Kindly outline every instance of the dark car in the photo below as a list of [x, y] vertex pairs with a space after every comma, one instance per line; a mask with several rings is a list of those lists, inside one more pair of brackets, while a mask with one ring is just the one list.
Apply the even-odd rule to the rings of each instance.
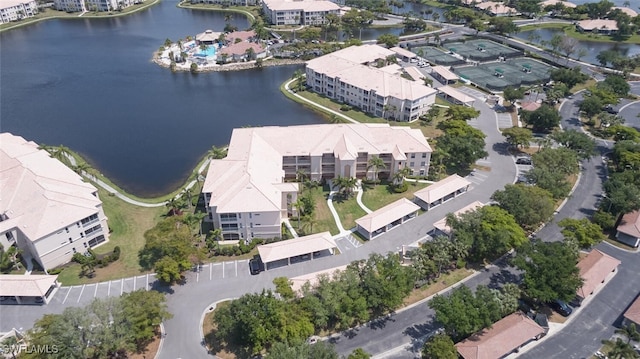
[[569, 316], [572, 312], [572, 309], [568, 304], [561, 300], [555, 300], [550, 303], [551, 308], [560, 314], [565, 317]]
[[612, 107], [614, 106], [609, 105], [605, 107], [605, 111], [610, 114], [618, 114], [618, 111], [617, 110]]
[[516, 164], [523, 165], [532, 165], [532, 161], [531, 158], [527, 157], [518, 157], [516, 160]]
[[249, 261], [249, 266], [250, 272], [252, 275], [256, 275], [260, 273], [263, 269], [263, 265], [261, 260], [259, 256], [256, 256]]

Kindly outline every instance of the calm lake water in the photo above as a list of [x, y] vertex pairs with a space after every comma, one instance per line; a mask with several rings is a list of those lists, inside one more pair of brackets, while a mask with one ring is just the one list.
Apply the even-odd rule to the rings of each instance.
[[[608, 50], [615, 50], [624, 56], [631, 56], [640, 54], [640, 45], [634, 44], [615, 43], [587, 41], [580, 40], [578, 48], [583, 48], [587, 50], [587, 55], [581, 58], [582, 61], [588, 62], [594, 64], [600, 64], [596, 58], [600, 52]], [[541, 29], [521, 32], [511, 36], [533, 42], [538, 43], [542, 41], [548, 41], [552, 38], [554, 34], [563, 34], [562, 29], [546, 28]], [[536, 34], [539, 38], [531, 38], [531, 34]], [[571, 56], [574, 58], [577, 56], [577, 52]]]
[[[211, 29], [219, 32], [224, 26], [224, 13], [176, 9], [176, 2], [164, 1], [145, 11], [121, 18], [82, 20], [52, 20], [0, 33], [0, 130], [17, 134], [41, 144], [57, 145], [62, 144], [82, 154], [99, 170], [129, 192], [142, 196], [151, 196], [166, 193], [180, 185], [212, 145], [222, 146], [228, 143], [232, 128], [246, 126], [307, 124], [323, 122], [320, 116], [285, 98], [277, 87], [301, 66], [270, 67], [260, 70], [192, 75], [188, 73], [172, 73], [150, 62], [151, 55], [167, 38], [176, 39]], [[236, 15], [232, 22], [243, 30], [249, 24], [244, 17]]]

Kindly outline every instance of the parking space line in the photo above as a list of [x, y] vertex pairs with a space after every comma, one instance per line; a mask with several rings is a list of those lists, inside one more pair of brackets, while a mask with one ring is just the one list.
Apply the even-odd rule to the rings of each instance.
[[146, 286], [145, 288], [147, 291], [150, 290], [149, 285], [149, 274], [147, 274], [146, 277]]
[[122, 296], [123, 292], [124, 279], [119, 280], [121, 281], [121, 292], [120, 296]]
[[238, 274], [238, 262], [236, 259], [235, 264], [235, 275], [237, 278]]
[[83, 285], [81, 289], [81, 292], [79, 296], [78, 297], [77, 303], [78, 302], [79, 302], [81, 298], [86, 285]]
[[62, 303], [63, 305], [66, 302], [67, 298], [73, 287], [68, 287], [69, 289]]
[[210, 272], [209, 270], [210, 278], [208, 279], [212, 280], [212, 271], [213, 265], [211, 265], [209, 266]]
[[199, 270], [197, 270], [196, 273], [196, 282], [199, 282]]
[[94, 299], [97, 295], [97, 293], [98, 287], [100, 283], [99, 281], [98, 283], [96, 283], [94, 294]]
[[108, 289], [108, 293], [107, 296], [110, 296], [110, 290], [112, 281], [111, 280], [107, 283], [109, 283]]
[[222, 262], [222, 277], [224, 280], [225, 276], [225, 262]]

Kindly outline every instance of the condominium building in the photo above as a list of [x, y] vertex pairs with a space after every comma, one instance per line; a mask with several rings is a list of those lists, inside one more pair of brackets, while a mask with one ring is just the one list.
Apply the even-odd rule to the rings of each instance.
[[94, 186], [83, 181], [81, 177], [59, 161], [50, 157], [49, 153], [39, 149], [37, 144], [8, 133], [1, 133], [0, 138], [0, 243], [5, 250], [13, 244], [23, 251], [24, 258], [33, 258], [46, 270], [69, 262], [74, 253], [84, 253], [88, 250], [108, 241], [108, 225], [97, 190]]
[[437, 91], [421, 83], [405, 79], [396, 71], [397, 65], [388, 60], [396, 57], [396, 52], [377, 45], [361, 45], [346, 48], [309, 61], [306, 65], [306, 83], [309, 88], [328, 97], [358, 108], [375, 116], [400, 121], [410, 121], [417, 120], [419, 116], [427, 112], [435, 100]]
[[282, 220], [296, 214], [295, 205], [299, 189], [297, 181], [302, 172], [309, 180], [321, 182], [341, 176], [345, 177], [372, 178], [375, 172], [369, 166], [369, 160], [376, 155], [384, 161], [384, 167], [378, 169], [378, 178], [389, 178], [400, 169], [408, 167], [414, 175], [427, 175], [432, 150], [420, 130], [403, 127], [392, 127], [387, 124], [325, 124], [284, 127], [267, 127], [234, 129], [226, 158], [212, 161], [202, 190], [209, 218], [216, 228], [221, 228], [224, 240], [249, 240], [253, 238], [280, 237]]
[[54, 8], [61, 11], [72, 12], [95, 11], [111, 11], [120, 10], [136, 4], [140, 4], [144, 2], [144, 0], [54, 0]]
[[32, 17], [38, 13], [38, 8], [37, 4], [35, 0], [2, 0], [0, 3], [0, 24], [20, 20], [24, 18]]
[[217, 4], [225, 6], [254, 6], [258, 4], [258, 0], [190, 0], [192, 4], [200, 3], [211, 4]]
[[264, 14], [271, 24], [278, 25], [321, 25], [325, 23], [326, 16], [329, 14], [339, 15], [340, 11], [340, 6], [334, 2], [326, 0], [263, 0], [262, 3]]

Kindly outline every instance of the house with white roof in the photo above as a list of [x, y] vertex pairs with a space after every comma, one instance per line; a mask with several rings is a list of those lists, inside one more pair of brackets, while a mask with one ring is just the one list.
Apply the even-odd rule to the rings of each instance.
[[85, 253], [89, 248], [93, 248], [108, 241], [109, 232], [107, 222], [97, 190], [94, 186], [83, 181], [81, 177], [45, 151], [39, 149], [37, 144], [9, 133], [1, 133], [0, 138], [0, 243], [5, 249], [14, 244], [23, 251], [25, 256], [31, 256], [46, 270], [69, 262], [74, 253]]
[[262, 3], [263, 12], [271, 24], [278, 25], [321, 25], [325, 23], [326, 16], [329, 14], [340, 15], [340, 6], [334, 2], [326, 0], [263, 0]]
[[592, 32], [604, 34], [612, 34], [618, 31], [617, 23], [615, 20], [603, 19], [596, 19], [592, 20], [582, 20], [577, 22], [577, 29], [582, 32]]
[[414, 174], [423, 176], [427, 174], [432, 150], [420, 130], [403, 127], [392, 127], [387, 124], [324, 124], [303, 126], [244, 128], [234, 129], [226, 158], [212, 161], [202, 190], [208, 214], [208, 220], [213, 222], [215, 228], [222, 228], [222, 239], [250, 241], [254, 238], [264, 238], [281, 237], [281, 221], [296, 214], [295, 204], [298, 193], [297, 175], [303, 171], [308, 179], [319, 182], [333, 179], [338, 176], [362, 178], [373, 178], [374, 172], [367, 164], [374, 155], [383, 160], [385, 167], [378, 170], [378, 178], [391, 178], [396, 171], [406, 167]]
[[32, 17], [38, 13], [38, 8], [36, 0], [0, 0], [0, 24], [7, 23], [13, 21], [17, 21], [26, 18]]
[[362, 45], [349, 47], [308, 61], [306, 65], [306, 80], [307, 86], [316, 92], [338, 101], [358, 108], [375, 116], [400, 121], [410, 121], [417, 120], [419, 116], [427, 112], [434, 102], [437, 91], [419, 82], [408, 80], [400, 76], [399, 72], [385, 70], [389, 57], [395, 58], [398, 53], [377, 45]]

